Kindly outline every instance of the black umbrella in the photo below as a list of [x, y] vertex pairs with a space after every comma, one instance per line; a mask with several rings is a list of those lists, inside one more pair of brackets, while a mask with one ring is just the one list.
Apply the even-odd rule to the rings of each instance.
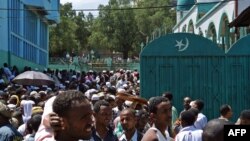
[[242, 11], [238, 17], [234, 19], [230, 24], [229, 22], [229, 27], [245, 27], [250, 25], [250, 5], [249, 7]]
[[22, 73], [15, 77], [12, 81], [15, 83], [23, 85], [31, 85], [35, 86], [50, 85], [55, 83], [53, 79], [49, 76], [41, 72], [33, 71], [26, 71]]

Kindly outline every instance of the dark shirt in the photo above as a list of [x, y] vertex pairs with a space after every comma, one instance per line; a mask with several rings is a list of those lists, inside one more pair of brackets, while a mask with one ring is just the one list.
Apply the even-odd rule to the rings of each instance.
[[10, 124], [5, 124], [7, 125], [0, 125], [0, 141], [22, 141], [23, 138], [21, 134]]
[[[117, 136], [113, 134], [113, 129], [110, 127], [108, 127], [108, 131], [106, 136], [103, 140], [104, 141], [118, 141], [118, 140]], [[95, 141], [102, 141], [102, 139], [99, 137], [95, 129], [93, 129], [92, 132], [92, 137], [94, 140]]]

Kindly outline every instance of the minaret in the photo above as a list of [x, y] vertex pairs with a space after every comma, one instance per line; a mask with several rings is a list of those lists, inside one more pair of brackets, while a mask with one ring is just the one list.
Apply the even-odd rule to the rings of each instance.
[[176, 13], [176, 17], [177, 18], [176, 20], [178, 24], [181, 19], [182, 19], [183, 15], [184, 17], [185, 15], [195, 3], [196, 0], [177, 0], [177, 4], [176, 11], [177, 9]]

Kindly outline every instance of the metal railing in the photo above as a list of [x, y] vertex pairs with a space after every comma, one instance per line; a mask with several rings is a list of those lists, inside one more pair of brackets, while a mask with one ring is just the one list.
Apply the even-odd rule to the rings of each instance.
[[79, 58], [68, 58], [70, 59], [65, 58], [55, 57], [51, 57], [49, 60], [49, 62], [50, 66], [55, 65], [62, 67], [60, 68], [65, 68], [78, 70], [82, 71], [83, 70], [93, 70], [97, 71], [106, 70], [114, 70], [122, 68], [125, 69], [132, 69], [130, 70], [137, 69], [138, 71], [139, 67], [139, 60], [137, 59], [130, 59], [126, 60], [120, 59], [107, 59], [109, 58], [98, 59], [88, 60], [83, 58], [77, 57]]

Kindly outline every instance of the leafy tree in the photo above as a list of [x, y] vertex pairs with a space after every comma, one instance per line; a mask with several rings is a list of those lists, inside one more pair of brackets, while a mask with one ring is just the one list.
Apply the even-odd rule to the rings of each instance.
[[135, 14], [133, 10], [118, 10], [120, 9], [124, 8], [124, 9], [132, 7], [131, 2], [130, 0], [110, 0], [108, 5], [106, 6], [101, 5], [99, 8], [100, 10], [99, 16], [97, 20], [96, 25], [99, 30], [97, 34], [92, 34], [91, 38], [92, 42], [97, 42], [101, 43], [98, 47], [103, 47], [108, 48], [115, 51], [122, 52], [123, 54], [123, 59], [127, 59], [130, 51], [133, 49], [133, 45], [134, 45], [137, 34], [137, 29], [135, 19]]
[[138, 12], [136, 14], [136, 19], [139, 30], [139, 31], [144, 38], [143, 40], [145, 44], [147, 42], [147, 38], [150, 38], [159, 28], [158, 32], [171, 33], [172, 31], [172, 27], [174, 26], [175, 22], [175, 12], [170, 8], [173, 8], [168, 6], [171, 5], [173, 1], [171, 0], [160, 0], [156, 1], [148, 0], [140, 0], [142, 1], [138, 1], [138, 5], [139, 5], [142, 7], [149, 7], [144, 9], [138, 10]]
[[78, 41], [76, 40], [76, 36], [75, 32], [77, 28], [77, 25], [75, 21], [73, 20], [76, 15], [76, 14], [72, 9], [72, 4], [70, 3], [66, 3], [65, 5], [61, 5], [60, 14], [61, 14], [60, 23], [55, 27], [51, 27], [50, 30], [50, 56], [56, 56], [65, 57], [66, 52], [71, 52], [72, 50], [72, 48], [76, 48], [78, 44]]
[[88, 38], [90, 35], [91, 34], [89, 30], [88, 29], [88, 22], [87, 24], [86, 19], [84, 14], [81, 10], [81, 12], [79, 12], [77, 16], [74, 19], [77, 26], [77, 28], [75, 32], [77, 41], [79, 42], [79, 45], [77, 49], [78, 52], [82, 50], [87, 48], [88, 46], [87, 42]]
[[[99, 15], [95, 18], [90, 12], [86, 17], [83, 12], [76, 13], [76, 11], [72, 10], [72, 3], [67, 3], [61, 6], [61, 22], [57, 26], [50, 29], [50, 56], [59, 56], [64, 57], [66, 52], [86, 50], [95, 50], [104, 49], [123, 53], [123, 58], [126, 59], [132, 54], [138, 55], [140, 51], [142, 41], [145, 45], [152, 35], [157, 35], [172, 32], [172, 28], [175, 22], [175, 12], [168, 7], [173, 0], [159, 0], [155, 1], [149, 0], [109, 0], [108, 5], [99, 5]], [[143, 9], [134, 9], [138, 7], [143, 7]]]

